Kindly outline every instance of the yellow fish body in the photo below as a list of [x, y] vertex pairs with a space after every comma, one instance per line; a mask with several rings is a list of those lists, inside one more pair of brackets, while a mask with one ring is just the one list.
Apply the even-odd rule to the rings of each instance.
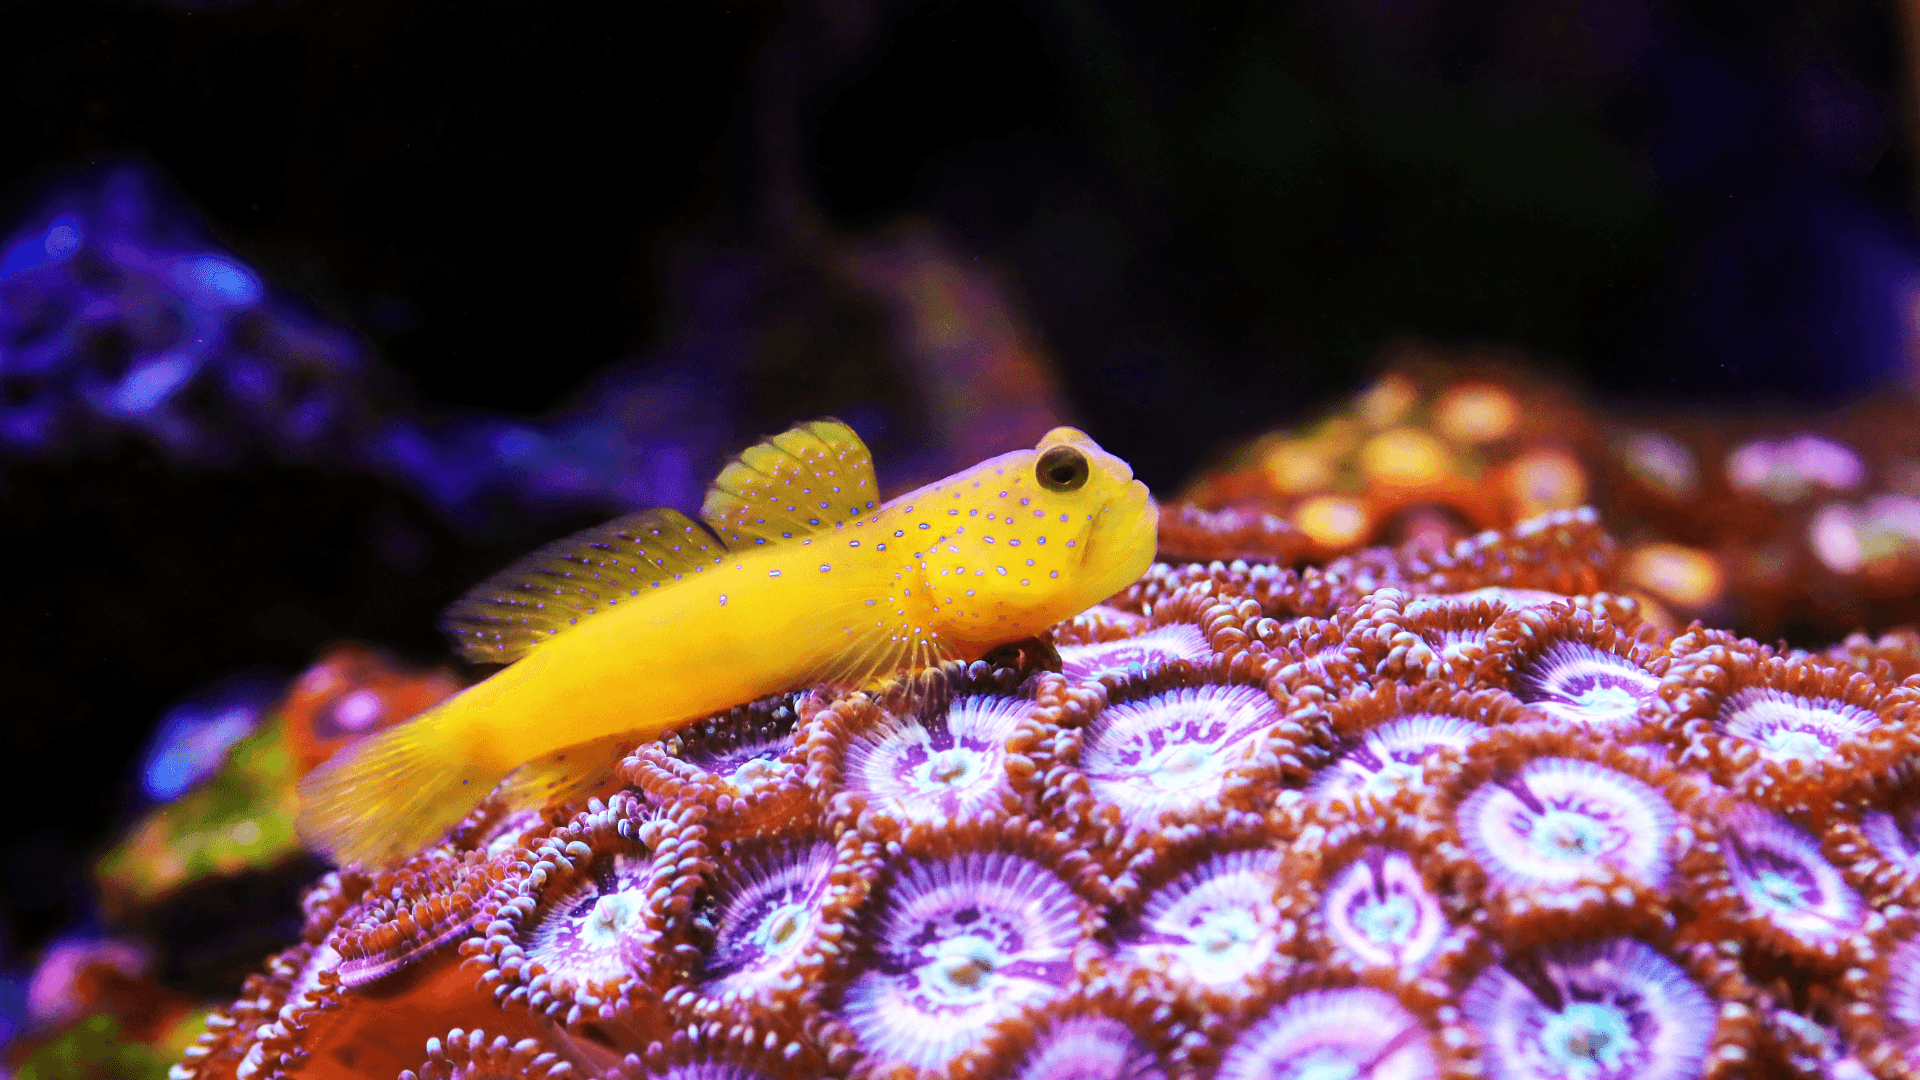
[[[981, 656], [999, 645], [1031, 636], [1125, 588], [1150, 566], [1156, 547], [1157, 507], [1128, 466], [1073, 428], [1055, 428], [1032, 450], [1012, 452], [878, 506], [871, 457], [855, 433], [835, 420], [796, 427], [745, 452], [718, 476], [702, 507], [703, 526], [672, 510], [642, 511], [548, 546], [484, 583], [449, 610], [442, 624], [467, 659], [511, 665], [406, 722], [350, 746], [302, 781], [300, 831], [309, 844], [342, 862], [390, 866], [442, 836], [515, 769], [573, 746], [623, 735], [638, 741], [745, 701], [807, 685], [864, 686], [901, 671]], [[545, 797], [522, 773], [506, 793], [521, 804]]]

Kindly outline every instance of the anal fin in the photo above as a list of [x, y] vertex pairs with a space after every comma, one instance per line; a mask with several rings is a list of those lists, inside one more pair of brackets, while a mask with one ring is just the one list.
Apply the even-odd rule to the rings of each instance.
[[494, 797], [503, 801], [509, 811], [541, 808], [557, 800], [581, 803], [592, 797], [607, 798], [623, 787], [614, 768], [634, 748], [649, 737], [637, 732], [618, 734], [565, 747], [521, 765], [508, 775], [494, 791]]

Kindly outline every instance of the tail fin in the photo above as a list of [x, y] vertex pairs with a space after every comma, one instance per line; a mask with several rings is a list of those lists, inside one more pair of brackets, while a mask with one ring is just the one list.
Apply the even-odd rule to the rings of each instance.
[[353, 743], [300, 782], [301, 807], [296, 828], [306, 843], [341, 866], [355, 860], [370, 868], [392, 867], [448, 833], [499, 781], [505, 772], [471, 760], [444, 703], [399, 725]]

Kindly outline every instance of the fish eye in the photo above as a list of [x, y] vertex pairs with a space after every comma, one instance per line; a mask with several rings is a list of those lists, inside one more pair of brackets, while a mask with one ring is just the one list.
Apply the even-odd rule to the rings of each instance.
[[1084, 486], [1089, 477], [1090, 467], [1088, 460], [1082, 452], [1070, 446], [1055, 446], [1044, 452], [1037, 461], [1035, 471], [1037, 481], [1048, 490], [1059, 492], [1074, 492]]

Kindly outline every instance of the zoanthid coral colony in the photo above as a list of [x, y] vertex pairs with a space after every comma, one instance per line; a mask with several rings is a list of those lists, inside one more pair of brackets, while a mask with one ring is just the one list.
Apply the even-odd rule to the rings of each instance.
[[1841, 409], [1762, 415], [1635, 405], [1622, 410], [1591, 399], [1578, 387], [1476, 348], [1449, 352], [1407, 341], [1384, 352], [1388, 371], [1344, 406], [1307, 425], [1270, 432], [1229, 450], [1162, 511], [1161, 554], [1203, 560], [1240, 558], [1299, 566], [1383, 543], [1449, 544], [1477, 529], [1504, 528], [1543, 513], [1592, 503], [1624, 548], [1618, 586], [1642, 601], [1644, 617], [1734, 627], [1763, 636], [1790, 626], [1840, 633], [1864, 623], [1885, 625], [1920, 619], [1920, 508], [1912, 393], [1888, 389]]
[[589, 801], [512, 814], [485, 803], [451, 836], [391, 871], [331, 873], [310, 891], [303, 941], [268, 962], [173, 1072], [176, 1080], [397, 1076], [420, 1080], [719, 1078], [1459, 1078], [1909, 1077], [1920, 1073], [1920, 683], [1920, 639], [1900, 634], [1811, 655], [1700, 627], [1663, 630], [1614, 588], [1619, 559], [1590, 512], [1571, 510], [1451, 546], [1370, 551], [1314, 570], [1228, 563], [1155, 566], [1128, 590], [1031, 641], [872, 692], [808, 690], [757, 701], [632, 749]]

